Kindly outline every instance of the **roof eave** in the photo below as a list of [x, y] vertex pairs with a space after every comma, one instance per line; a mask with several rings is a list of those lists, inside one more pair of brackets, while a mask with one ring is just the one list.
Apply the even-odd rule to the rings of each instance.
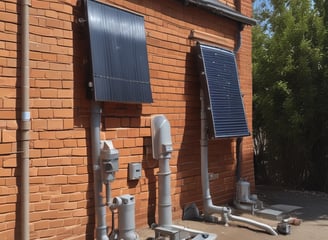
[[215, 0], [185, 0], [185, 4], [191, 3], [197, 6], [207, 9], [220, 16], [223, 16], [243, 24], [254, 26], [257, 23], [255, 19], [249, 17], [244, 15], [237, 11]]

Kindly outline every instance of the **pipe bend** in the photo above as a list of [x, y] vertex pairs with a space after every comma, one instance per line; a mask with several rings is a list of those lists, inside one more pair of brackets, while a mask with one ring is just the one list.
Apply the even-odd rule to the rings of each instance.
[[122, 205], [122, 199], [119, 197], [115, 197], [113, 200], [113, 201], [110, 207], [112, 210], [116, 209], [120, 206]]
[[271, 234], [272, 235], [277, 236], [278, 234], [272, 227], [266, 224], [261, 223], [253, 220], [251, 219], [246, 218], [237, 216], [229, 213], [228, 216], [229, 220], [243, 222], [257, 227], [263, 229], [267, 232]]

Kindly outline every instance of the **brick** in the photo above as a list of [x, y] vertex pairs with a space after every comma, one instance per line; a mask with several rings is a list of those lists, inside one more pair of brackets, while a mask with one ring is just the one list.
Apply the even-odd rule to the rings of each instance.
[[4, 205], [0, 205], [0, 212], [1, 214], [10, 212], [15, 211], [16, 207], [15, 209], [15, 204], [2, 204]]
[[4, 159], [2, 165], [4, 168], [13, 168], [17, 167], [17, 163], [16, 158], [7, 158], [9, 159]]
[[77, 140], [72, 139], [68, 139], [63, 141], [64, 147], [77, 147]]
[[51, 109], [39, 109], [38, 112], [38, 117], [44, 119], [53, 118], [54, 116], [54, 111]]
[[61, 191], [63, 194], [72, 193], [76, 192], [77, 189], [75, 185], [64, 185], [66, 186], [62, 186]]
[[62, 148], [63, 146], [63, 142], [59, 140], [52, 140], [54, 141], [49, 141], [49, 148]]
[[67, 166], [63, 168], [63, 174], [68, 175], [76, 175], [77, 171], [77, 170], [76, 166]]
[[50, 222], [48, 221], [43, 220], [43, 221], [36, 222], [32, 225], [34, 225], [34, 229], [36, 230], [47, 229], [50, 227]]
[[2, 12], [0, 15], [0, 21], [4, 22], [15, 23], [17, 22], [17, 14], [15, 13], [9, 12], [10, 11], [6, 12]]
[[83, 176], [75, 175], [77, 176], [68, 176], [68, 184], [84, 183], [88, 182], [88, 180], [85, 176], [81, 175]]
[[136, 145], [135, 139], [134, 138], [130, 139], [131, 138], [128, 138], [124, 139], [123, 143], [123, 147], [135, 147]]
[[52, 176], [60, 174], [62, 174], [62, 168], [60, 167], [48, 167], [44, 168], [39, 168], [38, 171], [38, 175], [41, 176]]
[[8, 177], [12, 176], [12, 169], [10, 168], [0, 168], [0, 176], [4, 177]]
[[17, 140], [16, 136], [17, 134], [16, 130], [8, 130], [4, 129], [3, 131], [2, 129], [1, 140], [4, 143], [12, 142], [16, 142]]
[[59, 130], [63, 129], [63, 120], [61, 119], [50, 119], [52, 120], [47, 120], [47, 129], [50, 130]]
[[[48, 98], [46, 99], [53, 98], [57, 98], [58, 96], [58, 90], [56, 89], [43, 89], [41, 92], [41, 98]], [[49, 67], [46, 68], [49, 69]]]
[[10, 143], [0, 143], [0, 152], [3, 154], [9, 154], [14, 152], [13, 145]]
[[55, 186], [67, 184], [68, 183], [67, 178], [67, 176], [63, 175], [56, 175], [49, 178], [46, 178], [44, 183], [50, 186], [53, 185]]
[[58, 149], [41, 149], [41, 156], [44, 157], [57, 157], [59, 156], [58, 151]]
[[54, 109], [54, 117], [57, 118], [73, 118], [73, 109]]

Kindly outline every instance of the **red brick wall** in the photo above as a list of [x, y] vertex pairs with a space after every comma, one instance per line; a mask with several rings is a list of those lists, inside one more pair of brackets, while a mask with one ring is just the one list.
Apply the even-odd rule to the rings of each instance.
[[[89, 128], [90, 102], [86, 97], [85, 81], [86, 77], [85, 54], [86, 39], [74, 23], [74, 17], [79, 14], [75, 0], [31, 0], [30, 13], [30, 94], [31, 118], [30, 167], [30, 223], [31, 239], [64, 239], [70, 237], [77, 239], [91, 239], [94, 231], [93, 187], [92, 167], [90, 153], [90, 133]], [[107, 103], [103, 104], [102, 126], [102, 139], [112, 140], [115, 147], [120, 151], [120, 168], [112, 185], [112, 197], [128, 193], [136, 196], [136, 218], [137, 228], [156, 221], [157, 187], [158, 162], [151, 158], [150, 118], [152, 114], [165, 114], [170, 123], [174, 151], [170, 162], [172, 174], [171, 178], [173, 213], [174, 220], [181, 218], [183, 206], [193, 201], [202, 209], [200, 174], [200, 119], [199, 82], [195, 56], [191, 51], [196, 41], [188, 38], [192, 29], [225, 38], [234, 43], [237, 29], [236, 23], [193, 6], [185, 6], [178, 1], [170, 0], [153, 1], [121, 0], [107, 0], [109, 4], [137, 12], [145, 17], [145, 23], [151, 83], [154, 102], [150, 104], [137, 105]], [[0, 6], [0, 111], [0, 239], [19, 239], [19, 222], [20, 160], [17, 154], [18, 128], [20, 113], [20, 32], [18, 23], [20, 19], [20, 7], [15, 0], [2, 0]], [[235, 169], [236, 165], [234, 140], [218, 140], [209, 142], [209, 162], [210, 172], [219, 173], [219, 178], [211, 182], [212, 197], [215, 204], [225, 204], [233, 198], [235, 187]], [[249, 127], [251, 128], [252, 118], [251, 34], [250, 27], [246, 27], [242, 33], [242, 45], [237, 56], [241, 86], [243, 92]], [[242, 175], [254, 183], [252, 138], [248, 137], [244, 139]], [[132, 182], [127, 180], [127, 166], [129, 162], [141, 162], [143, 167], [141, 180]], [[242, 1], [241, 11], [245, 14], [251, 16], [251, 1]], [[221, 1], [231, 6], [234, 1]], [[108, 225], [110, 225], [110, 213], [108, 213]]]

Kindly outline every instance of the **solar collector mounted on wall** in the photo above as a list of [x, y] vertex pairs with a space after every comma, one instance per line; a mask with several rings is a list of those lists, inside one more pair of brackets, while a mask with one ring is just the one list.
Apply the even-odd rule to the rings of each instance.
[[238, 73], [234, 53], [227, 50], [205, 45], [199, 44], [197, 45], [199, 56], [199, 63], [202, 73], [201, 84], [205, 94], [205, 101], [208, 107], [207, 112], [209, 127], [209, 136], [213, 138], [226, 138], [248, 136], [250, 135], [247, 124], [243, 102], [239, 84]]
[[144, 24], [144, 20], [142, 16], [92, 0], [85, 0], [87, 18], [91, 53], [92, 71], [94, 97], [95, 101], [106, 101], [130, 103], [148, 103], [152, 102], [146, 42]]

